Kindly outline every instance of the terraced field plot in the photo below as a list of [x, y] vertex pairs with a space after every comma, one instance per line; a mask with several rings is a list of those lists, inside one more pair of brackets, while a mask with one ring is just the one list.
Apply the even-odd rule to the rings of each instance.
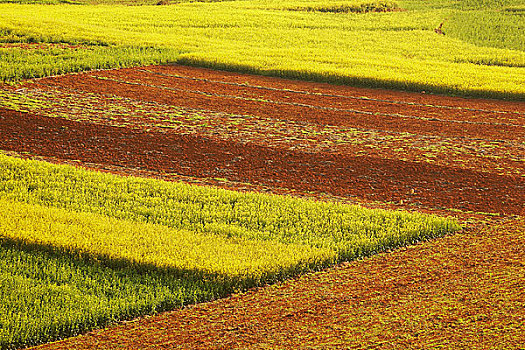
[[[94, 72], [35, 80], [1, 88], [0, 115], [1, 149], [13, 155], [79, 165], [118, 174], [147, 176], [247, 191], [261, 191], [363, 204], [372, 207], [398, 208], [456, 216], [470, 227], [463, 234], [402, 251], [348, 264], [332, 272], [328, 271], [272, 288], [195, 307], [54, 344], [43, 348], [144, 348], [173, 347], [178, 343], [197, 348], [230, 348], [293, 347], [300, 343], [338, 348], [358, 344], [404, 346], [421, 334], [420, 342], [425, 348], [445, 341], [495, 345], [499, 338], [516, 345], [522, 340], [523, 303], [518, 281], [523, 277], [523, 255], [520, 251], [524, 197], [525, 109], [522, 102], [478, 100], [318, 84], [176, 66], [151, 66], [141, 68]], [[489, 337], [476, 332], [476, 322], [489, 331], [501, 337]], [[475, 285], [482, 286], [475, 296], [480, 303], [469, 302]], [[447, 328], [465, 326], [461, 337]], [[492, 249], [476, 250], [488, 240]], [[499, 294], [499, 281], [509, 287]], [[350, 326], [347, 320], [357, 320], [360, 326]], [[418, 314], [418, 301], [427, 307]], [[386, 312], [388, 305], [396, 303], [393, 312]], [[402, 295], [405, 304], [392, 301]], [[486, 304], [492, 294], [497, 302]], [[457, 265], [471, 258], [472, 264]], [[385, 280], [385, 271], [395, 271]]]
[[209, 300], [327, 266], [456, 231], [461, 228], [454, 220], [413, 213], [375, 210], [335, 203], [326, 203], [254, 193], [244, 193], [178, 183], [97, 173], [68, 166], [19, 159], [0, 155], [0, 211], [4, 214], [0, 221], [0, 252], [2, 256], [0, 294], [2, 300], [0, 349], [37, 344], [105, 325], [112, 322], [180, 307], [192, 303]]
[[501, 221], [475, 227], [466, 232], [340, 266], [269, 287], [153, 317], [143, 318], [113, 327], [37, 348], [42, 350], [85, 349], [171, 349], [179, 347], [197, 349], [272, 349], [313, 348], [333, 349], [370, 347], [376, 349], [456, 349], [461, 348], [520, 349], [525, 339], [523, 292], [521, 286], [524, 275], [523, 243], [525, 224], [522, 219]]

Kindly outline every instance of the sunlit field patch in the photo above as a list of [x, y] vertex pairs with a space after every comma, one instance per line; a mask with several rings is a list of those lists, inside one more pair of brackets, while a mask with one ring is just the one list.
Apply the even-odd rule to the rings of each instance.
[[[0, 350], [49, 342], [128, 319], [208, 301], [317, 270], [453, 233], [464, 228], [454, 219], [414, 212], [370, 209], [344, 203], [351, 198], [371, 206], [456, 214], [460, 217], [518, 217], [522, 214], [523, 116], [521, 102], [456, 99], [431, 93], [524, 100], [525, 96], [523, 6], [520, 0], [408, 0], [404, 1], [334, 0], [261, 0], [206, 2], [155, 0], [0, 0], [0, 83], [0, 147], [19, 155], [80, 164], [118, 173], [137, 174], [205, 183], [226, 183], [245, 192], [105, 173], [0, 155]], [[396, 254], [376, 255], [358, 276], [377, 275], [358, 287], [367, 291], [341, 308], [337, 303], [350, 295], [342, 291], [338, 300], [332, 292], [338, 276], [323, 285], [327, 298], [356, 333], [407, 340], [383, 326], [401, 319], [426, 327], [432, 342], [470, 318], [473, 335], [494, 308], [486, 294], [515, 307], [520, 252], [499, 256], [502, 245], [514, 249], [524, 220], [516, 219], [505, 242], [495, 233], [507, 229], [505, 225], [495, 226], [493, 235], [474, 237], [469, 232], [437, 241], [430, 257], [426, 245], [408, 249], [420, 252], [390, 266], [416, 279], [384, 279], [384, 267], [373, 264]], [[104, 69], [173, 63], [356, 86], [403, 89], [426, 94], [372, 93], [372, 89], [357, 89], [347, 95], [333, 85], [305, 88], [296, 81], [275, 79], [263, 83], [247, 75], [228, 76], [176, 64], [115, 71]], [[399, 308], [365, 310], [363, 303], [383, 296], [379, 287], [410, 303], [398, 303]], [[491, 279], [498, 270], [487, 265], [484, 277], [475, 267], [495, 260], [507, 278], [500, 281], [513, 292], [502, 297]], [[246, 189], [269, 191], [334, 200], [329, 202], [251, 192]], [[465, 300], [479, 305], [475, 315], [467, 306], [452, 324], [448, 319]], [[436, 312], [421, 320], [421, 307], [431, 299]], [[350, 321], [344, 307], [362, 312], [362, 323]], [[487, 322], [481, 329], [496, 333], [509, 325], [507, 316], [501, 329]], [[460, 276], [464, 276], [463, 294], [451, 299]], [[23, 80], [90, 70], [102, 71], [43, 79]], [[473, 286], [483, 287], [484, 299], [471, 298]], [[442, 295], [434, 293], [432, 283], [444, 286]], [[413, 298], [409, 288], [421, 291], [422, 299]], [[177, 67], [188, 69], [189, 76], [180, 76]], [[441, 282], [450, 273], [451, 288]], [[414, 327], [414, 339], [425, 339]], [[339, 326], [337, 318], [323, 321]]]
[[[0, 221], [0, 236], [3, 258], [1, 293], [5, 317], [1, 343], [3, 347], [34, 344], [104, 325], [108, 322], [210, 299], [338, 262], [370, 255], [380, 251], [442, 235], [459, 229], [459, 225], [452, 220], [420, 214], [365, 209], [361, 207], [252, 193], [240, 193], [218, 189], [92, 172], [75, 168], [13, 158], [1, 155], [0, 160], [0, 209], [5, 214]], [[13, 289], [24, 296], [13, 303]], [[96, 298], [102, 298], [103, 302], [92, 304]], [[25, 262], [17, 264], [22, 255]]]

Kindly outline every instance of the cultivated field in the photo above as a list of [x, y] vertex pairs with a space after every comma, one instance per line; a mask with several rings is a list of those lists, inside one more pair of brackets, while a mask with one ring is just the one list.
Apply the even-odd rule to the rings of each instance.
[[[129, 6], [114, 4], [94, 6], [73, 6], [66, 4], [42, 6], [38, 0], [20, 0], [23, 4], [0, 4], [0, 38], [8, 44], [1, 48], [0, 79], [8, 81], [91, 69], [117, 67], [153, 63], [180, 63], [284, 77], [375, 87], [383, 87], [417, 91], [428, 91], [474, 96], [524, 98], [525, 41], [520, 30], [523, 17], [522, 0], [472, 0], [450, 1], [445, 0], [373, 1], [354, 0], [350, 1], [270, 0], [177, 3], [171, 6]], [[368, 8], [368, 12], [352, 12], [353, 7]], [[440, 27], [444, 35], [434, 32]], [[387, 12], [374, 12], [378, 8]]]
[[[361, 203], [371, 207], [398, 208], [456, 216], [470, 229], [456, 240], [449, 238], [450, 243], [487, 234], [476, 222], [495, 222], [523, 215], [523, 104], [512, 101], [476, 100], [282, 80], [178, 66], [151, 66], [142, 68], [95, 72], [29, 81], [3, 89], [9, 109], [3, 109], [0, 124], [6, 135], [0, 147], [18, 157], [28, 155], [53, 162], [73, 164], [122, 175], [135, 175], [209, 185], [244, 191], [262, 191], [341, 202]], [[3, 225], [8, 245], [30, 253], [42, 245], [51, 249], [102, 261], [110, 270], [140, 266], [157, 280], [150, 291], [128, 295], [113, 291], [122, 300], [116, 310], [106, 307], [86, 319], [91, 306], [87, 304], [80, 320], [58, 323], [56, 334], [68, 334], [119, 319], [210, 299], [318, 267], [442, 234], [458, 228], [453, 223], [410, 214], [365, 211], [354, 207], [256, 195], [129, 178], [123, 178], [5, 158], [2, 165], [6, 213], [10, 212]], [[52, 339], [57, 337], [43, 326], [27, 326], [39, 335], [29, 339]], [[516, 239], [511, 233], [520, 234], [521, 220], [512, 220], [504, 225], [510, 232], [503, 240]], [[53, 210], [45, 209], [41, 204], [65, 208]], [[161, 226], [140, 226], [127, 220]], [[64, 222], [79, 228], [72, 231]], [[96, 214], [76, 214], [77, 210]]]
[[[0, 4], [0, 112], [0, 349], [13, 349], [42, 344], [38, 349], [204, 349], [475, 348], [520, 349], [525, 342], [524, 247], [525, 169], [524, 39], [519, 30], [524, 11], [518, 1], [405, 2], [323, 1], [243, 1], [152, 6], [147, 1], [100, 4], [83, 0], [74, 6], [50, 0], [47, 5], [31, 2]], [[450, 95], [499, 97], [491, 100]], [[402, 88], [403, 92], [375, 87]], [[52, 74], [88, 71], [58, 76]]]

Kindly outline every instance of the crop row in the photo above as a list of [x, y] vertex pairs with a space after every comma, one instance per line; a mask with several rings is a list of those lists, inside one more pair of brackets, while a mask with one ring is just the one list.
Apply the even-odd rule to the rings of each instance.
[[[51, 45], [30, 49], [33, 44], [28, 43], [23, 46], [0, 46], [0, 81], [11, 81], [83, 71], [93, 69], [105, 69], [149, 64], [154, 63], [168, 63], [179, 53], [174, 50], [133, 47], [118, 47], [102, 45], [89, 45], [78, 48], [60, 47]], [[1, 29], [0, 31], [0, 43], [1, 41]], [[32, 40], [42, 40], [40, 39], [28, 39]]]
[[[487, 9], [483, 8], [475, 10], [458, 12], [453, 14], [449, 20], [450, 23], [445, 23], [444, 28], [451, 35], [466, 41], [481, 45], [504, 48], [510, 48], [521, 51], [525, 51], [525, 39], [522, 33], [523, 24], [525, 21], [525, 11], [505, 11], [500, 8]], [[500, 61], [496, 60], [492, 57], [483, 55], [478, 58], [470, 58], [470, 62], [480, 65], [504, 65], [520, 67], [525, 67], [525, 62]]]
[[162, 225], [135, 222], [107, 217], [99, 214], [74, 212], [63, 209], [10, 201], [0, 198], [0, 209], [5, 214], [0, 224], [0, 237], [30, 244], [55, 247], [61, 250], [75, 252], [80, 255], [94, 256], [98, 259], [129, 261], [130, 264], [151, 266], [156, 268], [183, 271], [200, 271], [205, 275], [216, 276], [220, 279], [237, 278], [260, 280], [267, 273], [274, 275], [293, 266], [321, 264], [336, 257], [333, 251], [297, 244], [287, 244], [271, 241], [251, 240], [204, 233], [196, 231], [178, 230]]
[[9, 198], [33, 204], [50, 205], [73, 210], [97, 213], [117, 218], [160, 224], [175, 228], [253, 239], [277, 240], [283, 243], [298, 243], [335, 249], [342, 259], [359, 256], [363, 247], [357, 250], [352, 243], [362, 240], [368, 241], [372, 252], [395, 242], [404, 243], [440, 235], [458, 227], [450, 220], [421, 214], [398, 211], [387, 211], [367, 209], [357, 206], [321, 202], [253, 193], [244, 193], [177, 183], [168, 183], [151, 179], [117, 176], [109, 174], [90, 172], [71, 167], [54, 165], [33, 161], [26, 161], [0, 155], [0, 194]]
[[287, 9], [295, 11], [301, 11], [343, 13], [353, 12], [354, 13], [379, 12], [384, 12], [393, 11], [399, 8], [398, 2], [388, 1], [361, 1], [329, 2], [325, 1], [317, 2], [308, 2], [307, 5], [303, 2], [298, 2], [297, 5], [287, 4]]

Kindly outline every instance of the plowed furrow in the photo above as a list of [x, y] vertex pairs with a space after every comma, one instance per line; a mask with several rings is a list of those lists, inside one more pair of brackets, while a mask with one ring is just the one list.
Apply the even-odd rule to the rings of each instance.
[[525, 115], [512, 113], [510, 118], [507, 112], [495, 111], [481, 111], [445, 109], [442, 107], [403, 104], [398, 102], [371, 100], [363, 98], [357, 99], [350, 99], [344, 96], [326, 95], [319, 95], [296, 91], [292, 92], [267, 88], [261, 88], [223, 82], [216, 82], [200, 79], [189, 78], [185, 80], [175, 79], [171, 76], [162, 76], [148, 74], [148, 71], [139, 70], [128, 73], [125, 77], [121, 77], [119, 73], [114, 71], [106, 71], [92, 76], [124, 83], [135, 84], [174, 91], [182, 91], [201, 94], [220, 98], [237, 99], [249, 102], [262, 102], [341, 112], [390, 117], [418, 119], [424, 121], [437, 121], [464, 124], [492, 125], [516, 127], [525, 126], [519, 123], [525, 122]]
[[[251, 85], [250, 84], [211, 80], [208, 79], [166, 74], [146, 69], [137, 69], [126, 74], [125, 79], [129, 82], [141, 82], [145, 84], [188, 90], [193, 90], [197, 89], [202, 92], [212, 94], [218, 91], [225, 95], [233, 95], [250, 99], [264, 99], [279, 102], [303, 104], [318, 107], [332, 108], [346, 110], [354, 110], [366, 113], [401, 114], [426, 119], [442, 119], [448, 121], [460, 123], [471, 123], [503, 125], [525, 125], [525, 113], [511, 112], [507, 111], [478, 109], [466, 107], [435, 105], [427, 105], [419, 103], [378, 99], [361, 96], [350, 96], [318, 93], [305, 90], [293, 90]], [[123, 78], [117, 71], [105, 71], [95, 74], [98, 76], [119, 79]]]
[[[322, 95], [339, 95], [354, 98], [364, 97], [381, 101], [393, 101], [397, 103], [416, 104], [427, 106], [445, 106], [449, 108], [495, 111], [509, 113], [516, 113], [521, 115], [525, 113], [523, 102], [513, 101], [467, 98], [390, 90], [367, 88], [359, 88], [342, 85], [309, 82], [303, 81], [228, 72], [206, 69], [198, 69], [191, 67], [175, 65], [168, 66], [156, 66], [144, 67], [148, 70], [169, 75], [177, 75], [197, 79], [211, 80], [228, 83], [245, 84], [289, 91], [306, 91]], [[135, 68], [122, 70], [123, 75], [127, 75], [129, 70], [134, 72]]]

